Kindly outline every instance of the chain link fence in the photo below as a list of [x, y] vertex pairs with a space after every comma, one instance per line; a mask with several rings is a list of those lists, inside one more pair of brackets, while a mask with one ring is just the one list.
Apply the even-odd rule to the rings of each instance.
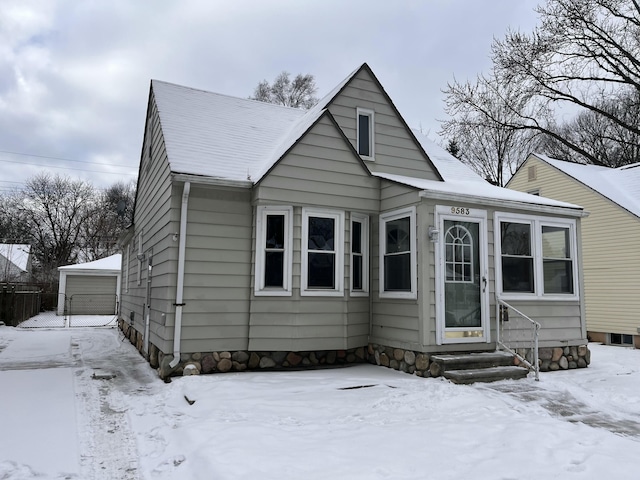
[[116, 325], [118, 305], [117, 296], [113, 294], [76, 294], [69, 296], [56, 293], [45, 293], [36, 286], [1, 284], [0, 289], [0, 321], [9, 326], [24, 328], [96, 327]]
[[117, 321], [117, 314], [118, 306], [117, 295], [113, 294], [73, 294], [67, 298], [67, 314], [70, 327], [104, 326], [115, 325]]

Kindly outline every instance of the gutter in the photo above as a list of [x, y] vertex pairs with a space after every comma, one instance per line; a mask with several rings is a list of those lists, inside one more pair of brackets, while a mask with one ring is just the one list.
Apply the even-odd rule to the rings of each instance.
[[183, 189], [180, 219], [179, 242], [177, 280], [175, 308], [176, 307], [174, 326], [174, 338], [173, 359], [169, 364], [170, 368], [175, 368], [180, 361], [180, 350], [181, 336], [183, 301], [184, 279], [185, 254], [186, 244], [187, 214], [191, 182], [185, 181]]

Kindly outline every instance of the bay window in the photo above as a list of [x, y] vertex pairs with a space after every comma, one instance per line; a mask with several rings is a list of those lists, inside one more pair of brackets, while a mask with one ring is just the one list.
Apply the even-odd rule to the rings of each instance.
[[255, 295], [291, 295], [292, 230], [291, 220], [292, 214], [292, 207], [285, 207], [258, 206], [257, 210], [256, 243], [255, 293]]
[[369, 220], [367, 216], [354, 213], [351, 216], [351, 269], [350, 273], [351, 283], [351, 296], [366, 295], [368, 292], [368, 284], [369, 280], [368, 276], [369, 264]]
[[344, 212], [306, 208], [302, 209], [301, 295], [342, 295], [343, 291], [344, 261], [343, 237], [344, 227]]

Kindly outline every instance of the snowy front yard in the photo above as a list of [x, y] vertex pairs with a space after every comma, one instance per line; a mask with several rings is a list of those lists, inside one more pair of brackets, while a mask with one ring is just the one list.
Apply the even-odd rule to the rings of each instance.
[[592, 365], [586, 369], [541, 374], [541, 379], [457, 387], [440, 379], [424, 379], [369, 365], [315, 371], [234, 373], [176, 378], [169, 384], [163, 383], [116, 329], [24, 330], [0, 326], [0, 479], [287, 479], [291, 478], [400, 479], [637, 479], [640, 466], [640, 351], [592, 344]]

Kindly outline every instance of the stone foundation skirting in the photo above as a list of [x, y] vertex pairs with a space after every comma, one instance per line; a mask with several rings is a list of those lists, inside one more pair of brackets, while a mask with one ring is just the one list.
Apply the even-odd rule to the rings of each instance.
[[[325, 366], [334, 366], [367, 362], [422, 377], [431, 377], [430, 367], [432, 354], [375, 344], [348, 350], [306, 351], [302, 352], [282, 351], [272, 352], [238, 351], [225, 351], [186, 353], [181, 355], [180, 361], [174, 369], [168, 365], [173, 359], [173, 355], [163, 353], [154, 345], [150, 343], [148, 356], [143, 351], [143, 335], [120, 318], [119, 327], [125, 336], [149, 362], [151, 367], [158, 370], [159, 376], [164, 379], [173, 376], [229, 372], [234, 371], [311, 368]], [[540, 371], [544, 372], [580, 368], [586, 368], [590, 363], [590, 351], [586, 345], [566, 347], [547, 347], [539, 349]], [[516, 349], [517, 353], [532, 362], [531, 349]], [[520, 363], [516, 357], [514, 364]]]
[[178, 365], [172, 369], [169, 364], [173, 359], [173, 354], [165, 354], [150, 342], [148, 356], [143, 353], [143, 335], [121, 319], [119, 325], [121, 330], [128, 339], [149, 362], [151, 367], [157, 369], [160, 377], [164, 379], [172, 376], [206, 374], [211, 373], [223, 373], [233, 371], [291, 369], [346, 365], [367, 362], [367, 351], [365, 347], [344, 350], [310, 351], [296, 352], [288, 351], [267, 352], [245, 351], [225, 351], [186, 353], [182, 354]]

